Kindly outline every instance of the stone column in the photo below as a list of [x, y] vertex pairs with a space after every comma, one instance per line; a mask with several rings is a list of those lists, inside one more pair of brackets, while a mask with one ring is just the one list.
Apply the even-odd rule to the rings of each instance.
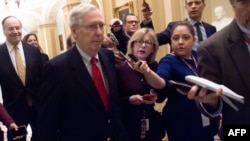
[[49, 58], [51, 58], [59, 54], [61, 50], [60, 49], [59, 38], [57, 34], [57, 31], [56, 24], [42, 24], [44, 25], [39, 25], [38, 30], [38, 37], [42, 38], [40, 40], [39, 38], [39, 43], [41, 46], [44, 52], [48, 54]]
[[67, 39], [68, 35], [70, 35], [69, 21], [69, 17], [70, 13], [73, 8], [81, 3], [81, 0], [66, 0], [66, 5], [61, 9], [63, 9], [64, 21], [65, 19], [64, 23], [65, 35]]

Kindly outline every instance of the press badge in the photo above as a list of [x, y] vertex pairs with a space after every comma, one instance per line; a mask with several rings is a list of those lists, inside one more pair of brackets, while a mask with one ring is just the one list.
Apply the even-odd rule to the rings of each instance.
[[209, 126], [210, 125], [210, 121], [208, 117], [207, 117], [202, 114], [201, 113], [202, 123], [203, 127]]
[[149, 119], [141, 119], [141, 139], [145, 138], [146, 136], [146, 131], [150, 130], [149, 129]]

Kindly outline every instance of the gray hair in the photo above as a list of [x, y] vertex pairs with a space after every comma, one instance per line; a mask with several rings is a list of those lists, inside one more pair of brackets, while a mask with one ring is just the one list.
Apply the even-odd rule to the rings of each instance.
[[77, 6], [72, 9], [69, 19], [69, 26], [71, 27], [75, 27], [79, 26], [83, 24], [82, 17], [88, 12], [94, 10], [98, 10], [99, 12], [99, 9], [95, 6], [91, 4], [81, 4]]

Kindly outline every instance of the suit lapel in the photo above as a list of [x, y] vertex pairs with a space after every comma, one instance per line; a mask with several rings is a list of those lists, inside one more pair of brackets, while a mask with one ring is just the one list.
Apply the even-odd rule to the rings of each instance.
[[22, 43], [24, 53], [26, 68], [26, 73], [25, 78], [26, 76], [25, 80], [26, 78], [26, 85], [28, 83], [29, 79], [27, 78], [30, 78], [29, 75], [32, 71], [31, 66], [32, 65], [31, 62], [33, 60], [32, 55], [32, 53], [25, 44]]
[[114, 82], [112, 78], [113, 78], [115, 72], [113, 72], [111, 68], [112, 68], [114, 67], [110, 65], [113, 65], [111, 64], [109, 59], [105, 53], [101, 51], [99, 51], [99, 56], [101, 59], [101, 63], [104, 75], [106, 76], [108, 86], [107, 84], [107, 88], [108, 96], [109, 109], [113, 107], [109, 105], [112, 105], [113, 92], [114, 84], [113, 84]]
[[6, 68], [6, 70], [7, 70], [12, 74], [13, 74], [17, 81], [22, 84], [21, 80], [17, 74], [17, 73], [12, 62], [7, 48], [6, 43], [5, 43], [1, 46], [0, 51], [1, 56], [3, 56], [1, 62], [4, 62], [4, 66], [2, 66]]
[[204, 26], [207, 37], [208, 38], [209, 37], [217, 31], [215, 31], [213, 30], [211, 26], [211, 25], [208, 24], [204, 22], [202, 22], [203, 26]]
[[[238, 70], [241, 77], [248, 88], [249, 92], [250, 90], [250, 62], [249, 64], [250, 58], [250, 54], [247, 46], [243, 38], [240, 30], [236, 22], [235, 21], [230, 24], [231, 30], [228, 32], [232, 32], [227, 35], [232, 35], [228, 37], [228, 49], [229, 53], [231, 56], [234, 64]], [[242, 63], [245, 62], [247, 63]]]
[[90, 100], [92, 100], [99, 108], [104, 110], [105, 111], [106, 111], [104, 106], [102, 103], [101, 98], [100, 98], [98, 93], [96, 89], [93, 81], [82, 59], [82, 58], [77, 50], [77, 49], [75, 46], [72, 50], [68, 50], [70, 51], [69, 58], [70, 59], [69, 61], [70, 67], [71, 65], [72, 74], [74, 78], [83, 89], [82, 93], [84, 96], [84, 94], [88, 95], [89, 98], [90, 96]]
[[113, 107], [114, 106], [110, 106], [114, 104], [113, 102], [115, 101], [114, 98], [115, 98], [114, 96], [116, 92], [115, 93], [116, 87], [115, 89], [116, 83], [115, 85], [116, 81], [114, 80], [115, 72], [116, 74], [114, 65], [111, 61], [110, 63], [110, 58], [108, 57], [108, 53], [103, 50], [107, 50], [101, 48], [98, 54], [101, 62], [102, 68], [104, 75], [107, 78], [105, 78], [107, 81], [107, 87], [108, 97], [108, 101], [109, 111], [111, 111]]

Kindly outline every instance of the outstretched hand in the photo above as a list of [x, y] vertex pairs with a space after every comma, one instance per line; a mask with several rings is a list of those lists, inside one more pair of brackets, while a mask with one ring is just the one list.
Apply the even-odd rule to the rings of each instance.
[[222, 94], [222, 88], [217, 89], [217, 91], [215, 92], [213, 92], [204, 88], [200, 88], [200, 87], [196, 85], [194, 86], [193, 86], [190, 90], [187, 95], [188, 98], [193, 100], [207, 104], [211, 106], [212, 107], [216, 107], [218, 103], [219, 99], [219, 98]]

